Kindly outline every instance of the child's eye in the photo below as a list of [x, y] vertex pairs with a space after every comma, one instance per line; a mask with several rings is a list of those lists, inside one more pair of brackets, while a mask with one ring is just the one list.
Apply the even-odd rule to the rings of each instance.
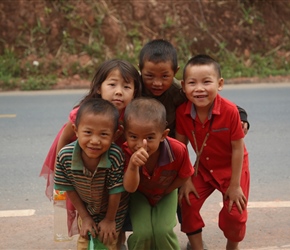
[[91, 133], [91, 131], [87, 130], [85, 130], [84, 133], [88, 135], [92, 134]]
[[102, 135], [100, 136], [104, 137], [108, 137], [109, 135], [109, 134], [104, 132], [100, 134]]
[[153, 136], [149, 136], [148, 135], [147, 140], [150, 141], [154, 140], [154, 137]]
[[163, 77], [164, 79], [168, 79], [170, 77], [168, 75], [164, 75]]
[[131, 89], [131, 86], [129, 85], [127, 85], [123, 88], [130, 89]]
[[152, 79], [153, 77], [153, 75], [146, 75], [144, 76], [148, 79]]
[[136, 136], [132, 135], [130, 135], [129, 138], [133, 140], [137, 139], [136, 138]]

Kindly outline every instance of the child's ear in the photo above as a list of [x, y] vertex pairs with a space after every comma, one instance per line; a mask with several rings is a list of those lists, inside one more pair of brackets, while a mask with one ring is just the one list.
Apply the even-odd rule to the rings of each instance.
[[75, 124], [72, 124], [72, 127], [76, 135], [77, 138], [78, 136], [77, 128]]
[[115, 131], [114, 140], [115, 142], [121, 135], [122, 137], [123, 132], [124, 134], [124, 129], [123, 125], [119, 125], [119, 126], [116, 132]]
[[181, 80], [181, 84], [183, 92], [185, 93], [185, 84], [184, 80]]
[[218, 84], [218, 89], [220, 92], [223, 88], [224, 84], [224, 79], [222, 78], [220, 78]]
[[180, 66], [178, 66], [174, 73], [174, 77], [176, 75], [180, 68]]
[[161, 141], [165, 141], [163, 140], [168, 136], [170, 129], [168, 128], [166, 129], [165, 129], [162, 135]]

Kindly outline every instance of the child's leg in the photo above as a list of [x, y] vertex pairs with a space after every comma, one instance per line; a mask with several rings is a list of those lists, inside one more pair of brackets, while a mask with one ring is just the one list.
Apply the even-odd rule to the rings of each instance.
[[[247, 212], [247, 208], [240, 214], [235, 203], [233, 205], [232, 209], [230, 213], [228, 212], [229, 200], [229, 199], [223, 201], [223, 207], [219, 215], [219, 226], [228, 240], [228, 244], [232, 246], [236, 245], [237, 246], [238, 244], [238, 242], [242, 241], [245, 235], [246, 230]], [[248, 200], [249, 190], [249, 172], [243, 170], [240, 183], [242, 189], [244, 194]], [[222, 190], [222, 191], [224, 195], [225, 190]], [[238, 249], [236, 248], [238, 247], [234, 248], [230, 248], [233, 249]]]
[[127, 241], [129, 250], [145, 250], [152, 249], [152, 245], [153, 239], [152, 237], [153, 233], [153, 228], [151, 222], [151, 212], [152, 208], [148, 201], [146, 197], [139, 192], [137, 190], [135, 193], [131, 194], [130, 199], [129, 211], [133, 230], [133, 233], [129, 237]]
[[198, 176], [192, 176], [192, 180], [197, 191], [199, 195], [199, 199], [192, 193], [189, 194], [189, 198], [191, 205], [190, 207], [184, 198], [182, 201], [181, 211], [182, 213], [182, 219], [181, 230], [186, 233], [190, 242], [192, 249], [203, 249], [202, 236], [202, 229], [205, 225], [202, 218], [200, 214], [200, 210], [202, 206], [205, 201], [212, 193], [215, 189], [210, 182], [205, 182], [201, 176], [197, 175]]
[[153, 227], [154, 241], [155, 249], [159, 250], [163, 249], [170, 250], [176, 250], [180, 249], [180, 248], [177, 236], [173, 230], [176, 225], [176, 219], [177, 195], [177, 190], [175, 190], [169, 194], [165, 196], [159, 201], [157, 205], [152, 208], [152, 223]]

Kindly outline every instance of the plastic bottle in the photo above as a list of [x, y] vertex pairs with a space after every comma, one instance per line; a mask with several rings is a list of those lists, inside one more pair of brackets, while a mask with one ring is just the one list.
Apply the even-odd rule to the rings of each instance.
[[54, 190], [53, 198], [54, 214], [54, 240], [58, 242], [63, 241], [68, 241], [72, 240], [72, 237], [68, 236], [67, 216], [66, 203], [66, 195], [65, 191]]

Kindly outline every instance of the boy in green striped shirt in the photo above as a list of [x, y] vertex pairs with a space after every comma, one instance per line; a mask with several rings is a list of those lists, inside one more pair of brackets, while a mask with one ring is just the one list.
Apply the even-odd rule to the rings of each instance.
[[117, 249], [117, 238], [123, 224], [128, 204], [128, 196], [123, 187], [124, 159], [122, 151], [117, 145], [113, 143], [118, 127], [119, 112], [111, 103], [100, 98], [95, 98], [87, 101], [82, 104], [77, 114], [76, 121], [73, 126], [78, 139], [74, 142], [63, 147], [57, 157], [55, 177], [55, 189], [66, 191], [69, 198], [75, 207], [78, 213], [78, 222], [80, 234], [78, 241], [78, 249], [87, 249], [88, 243], [88, 233], [100, 240], [108, 249], [113, 250]]

